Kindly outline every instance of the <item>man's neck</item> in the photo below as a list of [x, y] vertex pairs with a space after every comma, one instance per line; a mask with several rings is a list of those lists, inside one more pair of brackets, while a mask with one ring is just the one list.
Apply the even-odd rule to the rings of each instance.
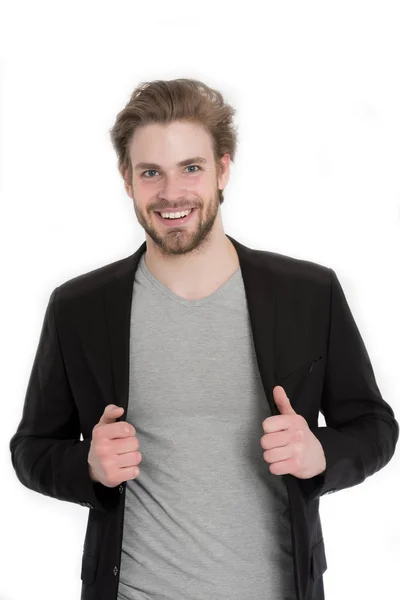
[[160, 260], [150, 252], [146, 251], [144, 259], [147, 267], [155, 277], [177, 295], [188, 300], [200, 299], [208, 296], [220, 287], [235, 273], [239, 266], [239, 259], [235, 248], [231, 242], [224, 234], [220, 244], [215, 244], [213, 248], [207, 249], [204, 253], [175, 257], [173, 261], [165, 260]]

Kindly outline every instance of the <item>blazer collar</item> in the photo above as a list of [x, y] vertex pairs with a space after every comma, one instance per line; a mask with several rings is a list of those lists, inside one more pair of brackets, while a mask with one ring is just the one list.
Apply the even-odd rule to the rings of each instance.
[[[276, 286], [269, 253], [251, 249], [240, 243], [232, 237], [227, 235], [237, 252], [245, 289], [255, 351], [260, 375], [271, 410], [271, 414], [280, 414], [273, 400], [273, 382], [272, 375], [274, 371], [274, 331]], [[146, 252], [147, 245], [145, 241], [132, 255], [120, 261], [115, 271], [112, 283], [105, 288], [105, 297], [106, 317], [110, 346], [115, 397], [115, 403], [125, 409], [121, 419], [126, 419], [128, 402], [129, 380], [130, 321], [132, 296], [135, 272], [142, 254]]]

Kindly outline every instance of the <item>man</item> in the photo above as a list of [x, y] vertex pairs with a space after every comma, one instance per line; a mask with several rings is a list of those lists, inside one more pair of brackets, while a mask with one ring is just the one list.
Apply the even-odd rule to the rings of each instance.
[[[393, 455], [400, 431], [392, 409], [380, 395], [369, 357], [334, 269], [268, 251], [250, 249], [224, 233], [220, 208], [236, 146], [232, 109], [218, 92], [194, 80], [155, 81], [137, 88], [111, 130], [124, 184], [147, 239], [132, 255], [61, 284], [51, 294], [27, 391], [22, 420], [9, 445], [17, 477], [26, 486], [41, 493], [90, 508], [82, 560], [82, 600], [194, 599], [250, 599], [324, 600], [323, 574], [327, 567], [319, 510], [319, 497], [359, 484], [386, 465]], [[318, 412], [325, 414], [326, 426], [318, 426]], [[248, 198], [244, 210], [253, 209]]]

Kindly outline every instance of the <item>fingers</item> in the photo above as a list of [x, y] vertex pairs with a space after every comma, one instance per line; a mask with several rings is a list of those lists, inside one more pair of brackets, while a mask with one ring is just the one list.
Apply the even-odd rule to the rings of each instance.
[[128, 423], [120, 421], [122, 422], [111, 423], [103, 426], [95, 426], [93, 433], [93, 437], [101, 438], [112, 440], [120, 438], [129, 438], [135, 436], [136, 432], [135, 428]]
[[280, 432], [269, 433], [262, 436], [260, 440], [261, 447], [266, 450], [287, 445], [292, 441], [292, 433], [289, 431], [278, 431]]
[[294, 454], [294, 448], [290, 445], [282, 447], [274, 448], [264, 452], [263, 456], [265, 461], [271, 464], [275, 462], [286, 460], [292, 458]]
[[116, 465], [121, 468], [124, 467], [133, 467], [138, 465], [142, 460], [142, 454], [138, 451], [133, 452], [129, 452], [116, 455]]
[[135, 435], [130, 437], [121, 439], [117, 439], [113, 440], [113, 443], [112, 447], [115, 454], [122, 454], [139, 450], [139, 440]]

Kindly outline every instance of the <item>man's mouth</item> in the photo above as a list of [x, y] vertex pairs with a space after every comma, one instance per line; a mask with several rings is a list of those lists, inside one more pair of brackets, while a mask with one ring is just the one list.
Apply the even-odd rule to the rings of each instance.
[[166, 215], [170, 214], [172, 215], [176, 214], [177, 215], [183, 213], [189, 213], [183, 215], [180, 217], [170, 217], [166, 216], [166, 217], [161, 216], [161, 212], [155, 211], [160, 221], [168, 226], [174, 226], [183, 225], [190, 221], [190, 220], [197, 209], [193, 207], [190, 212], [186, 211], [177, 211], [174, 213], [170, 213], [162, 211], [163, 214]]

